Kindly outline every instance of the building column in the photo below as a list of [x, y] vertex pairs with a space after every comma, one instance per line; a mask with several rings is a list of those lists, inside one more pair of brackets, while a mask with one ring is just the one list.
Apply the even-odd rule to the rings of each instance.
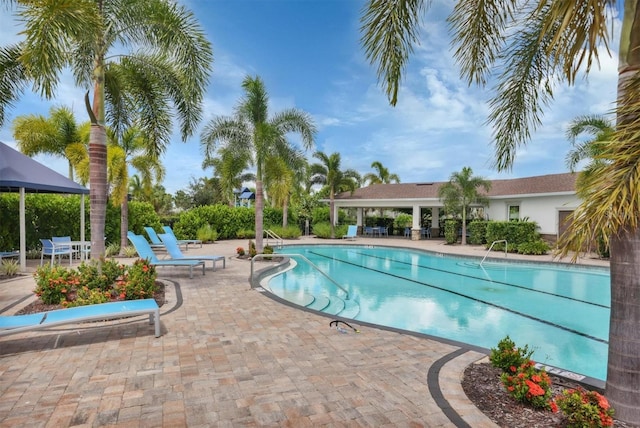
[[358, 235], [362, 235], [363, 231], [363, 208], [359, 207], [356, 209], [357, 219], [357, 223], [356, 221], [357, 227], [357, 233]]
[[420, 219], [421, 211], [421, 207], [418, 205], [413, 205], [412, 219], [411, 238], [413, 240], [421, 240], [421, 232], [420, 225], [421, 217]]

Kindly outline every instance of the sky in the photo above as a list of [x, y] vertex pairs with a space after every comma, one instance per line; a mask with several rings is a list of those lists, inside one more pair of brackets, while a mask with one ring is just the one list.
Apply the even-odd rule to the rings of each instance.
[[[182, 4], [194, 12], [212, 44], [214, 57], [213, 68], [204, 102], [203, 119], [198, 130], [186, 142], [182, 142], [177, 127], [163, 159], [167, 174], [162, 184], [170, 194], [186, 189], [193, 180], [214, 175], [211, 168], [203, 170], [200, 131], [213, 117], [231, 115], [242, 95], [241, 83], [245, 76], [260, 76], [269, 94], [269, 110], [271, 114], [294, 107], [310, 113], [317, 127], [315, 148], [307, 152], [309, 161], [316, 162], [312, 152], [341, 153], [342, 169], [352, 168], [363, 174], [374, 172], [371, 163], [377, 160], [404, 183], [447, 181], [452, 173], [470, 166], [474, 175], [489, 179], [505, 179], [567, 172], [565, 157], [572, 146], [565, 136], [568, 123], [578, 116], [588, 114], [608, 114], [614, 106], [617, 78], [617, 53], [620, 22], [614, 19], [610, 56], [601, 49], [599, 65], [595, 65], [587, 77], [579, 75], [574, 86], [559, 86], [554, 89], [555, 100], [544, 112], [541, 125], [532, 135], [529, 144], [519, 148], [511, 171], [499, 172], [492, 168], [494, 157], [491, 126], [486, 124], [492, 87], [469, 86], [461, 78], [453, 56], [446, 19], [454, 3], [449, 0], [433, 0], [422, 22], [421, 42], [414, 50], [402, 81], [397, 105], [392, 107], [377, 80], [375, 68], [367, 62], [360, 40], [360, 15], [366, 0], [181, 0]], [[72, 108], [79, 123], [88, 120], [83, 104], [84, 90], [74, 86], [68, 77], [61, 82], [54, 100], [46, 100], [27, 92], [9, 112], [7, 119], [0, 129], [0, 140], [16, 148], [11, 129], [12, 120], [19, 115], [40, 114], [47, 116], [50, 107], [62, 105]], [[20, 28], [9, 10], [2, 6], [0, 10], [0, 46], [17, 41]], [[66, 176], [68, 163], [62, 159], [41, 155], [34, 158]], [[299, 136], [292, 134], [289, 139], [294, 144], [300, 144]]]

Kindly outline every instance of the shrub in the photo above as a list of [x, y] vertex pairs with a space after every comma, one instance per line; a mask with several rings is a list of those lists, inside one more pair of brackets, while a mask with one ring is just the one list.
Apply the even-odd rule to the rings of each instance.
[[79, 283], [84, 286], [88, 287], [90, 290], [97, 289], [104, 292], [111, 291], [115, 282], [123, 273], [125, 269], [124, 266], [119, 265], [115, 260], [109, 259], [102, 262], [101, 267], [95, 260], [88, 263], [83, 263], [77, 268], [78, 272]]
[[36, 288], [34, 291], [40, 298], [44, 304], [61, 304], [66, 301], [68, 296], [73, 293], [80, 282], [77, 274], [74, 270], [65, 268], [57, 265], [52, 267], [48, 263], [37, 269], [34, 275], [36, 280]]
[[62, 302], [62, 306], [67, 307], [85, 306], [86, 305], [105, 303], [110, 301], [112, 297], [111, 292], [106, 292], [99, 289], [91, 289], [87, 286], [83, 286], [78, 289], [75, 299], [71, 301], [66, 301]]
[[249, 240], [248, 246], [249, 250], [249, 255], [250, 257], [254, 257], [257, 253], [256, 247], [254, 242], [253, 240]]
[[548, 244], [544, 240], [539, 239], [539, 240], [531, 242], [522, 243], [517, 246], [518, 253], [526, 255], [540, 255], [547, 254], [550, 248]]
[[128, 246], [124, 248], [124, 256], [130, 258], [135, 257], [137, 256], [137, 252], [134, 246]]
[[551, 397], [552, 393], [551, 388], [551, 382], [545, 370], [537, 370], [534, 366], [535, 362], [528, 360], [519, 366], [510, 368], [510, 372], [503, 372], [500, 379], [510, 395], [518, 401], [532, 406], [537, 408], [552, 409], [552, 404]]
[[468, 224], [467, 229], [469, 236], [467, 241], [469, 244], [478, 245], [486, 243], [486, 235], [487, 221], [481, 220], [473, 220]]
[[268, 245], [263, 248], [263, 254], [273, 254], [274, 252], [274, 248]]
[[4, 259], [0, 265], [0, 275], [15, 276], [20, 272], [20, 266], [17, 260], [9, 259]]
[[218, 233], [210, 224], [206, 224], [197, 229], [196, 235], [197, 239], [203, 242], [215, 242], [218, 238]]
[[239, 239], [255, 238], [255, 231], [252, 229], [241, 229], [236, 232], [236, 237]]
[[584, 427], [593, 428], [608, 427], [613, 426], [613, 409], [611, 409], [606, 398], [597, 392], [593, 391], [586, 391], [583, 389], [580, 388], [576, 389], [568, 389], [563, 391], [562, 394], [556, 397], [555, 401], [560, 410], [564, 413], [568, 421], [567, 428], [580, 428]]
[[296, 225], [290, 225], [285, 228], [280, 226], [273, 226], [269, 228], [271, 230], [282, 239], [297, 239], [301, 236], [301, 232], [300, 228]]
[[137, 299], [152, 298], [156, 290], [156, 280], [157, 274], [154, 266], [150, 265], [147, 260], [138, 259], [130, 266], [126, 270], [126, 271], [116, 283], [116, 291], [120, 299], [125, 300], [132, 300]]
[[319, 223], [315, 223], [313, 226], [313, 231], [314, 235], [318, 238], [323, 238], [327, 239], [331, 237], [331, 228], [330, 223], [326, 222], [323, 222]]
[[456, 220], [449, 219], [445, 221], [445, 242], [448, 244], [453, 244], [457, 242], [458, 236], [459, 222]]
[[237, 255], [239, 256], [243, 256], [245, 255], [245, 251], [243, 247], [237, 247], [236, 250]]
[[412, 222], [413, 218], [412, 215], [410, 215], [405, 213], [401, 213], [396, 216], [396, 217], [393, 224], [395, 228], [400, 229], [405, 229], [403, 228], [408, 227], [412, 226]]
[[112, 257], [119, 254], [120, 250], [120, 245], [114, 242], [114, 243], [109, 244], [105, 249], [105, 256], [108, 257]]
[[530, 359], [534, 351], [528, 349], [528, 344], [523, 348], [518, 348], [513, 340], [512, 341], [508, 335], [498, 343], [498, 348], [491, 348], [490, 355], [490, 361], [493, 366], [499, 368], [504, 372], [514, 372], [513, 368], [519, 367]]

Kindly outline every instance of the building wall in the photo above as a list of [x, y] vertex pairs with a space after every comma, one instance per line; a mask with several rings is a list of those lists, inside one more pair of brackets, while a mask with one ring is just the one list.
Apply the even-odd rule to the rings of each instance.
[[559, 211], [573, 210], [579, 205], [580, 201], [575, 195], [568, 195], [564, 196], [548, 196], [526, 197], [503, 199], [493, 199], [487, 211], [490, 220], [503, 221], [508, 220], [509, 206], [519, 206], [519, 218], [523, 219], [527, 218], [531, 221], [535, 221], [539, 227], [539, 232], [543, 235], [552, 236], [556, 236], [559, 228], [558, 215]]

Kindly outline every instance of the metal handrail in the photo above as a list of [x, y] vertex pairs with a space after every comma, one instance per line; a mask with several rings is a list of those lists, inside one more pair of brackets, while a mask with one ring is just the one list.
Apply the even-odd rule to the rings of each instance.
[[269, 238], [274, 239], [276, 240], [276, 244], [278, 248], [282, 248], [283, 246], [283, 239], [276, 234], [276, 233], [269, 229], [268, 229], [264, 231], [267, 236], [267, 246], [268, 244], [268, 240]]
[[272, 254], [256, 254], [251, 260], [251, 278], [253, 278], [254, 272], [254, 261], [257, 259], [263, 259], [277, 257], [300, 257], [308, 263], [331, 282], [339, 289], [344, 292], [346, 296], [346, 300], [349, 300], [349, 292], [332, 278], [324, 272], [317, 266], [302, 254], [291, 254], [276, 253]]
[[493, 241], [489, 248], [487, 252], [480, 263], [480, 266], [482, 266], [483, 262], [484, 262], [488, 255], [491, 251], [494, 245], [494, 244], [504, 242], [505, 244], [505, 257], [507, 257], [507, 255], [508, 245], [507, 240], [495, 240], [497, 241]]

